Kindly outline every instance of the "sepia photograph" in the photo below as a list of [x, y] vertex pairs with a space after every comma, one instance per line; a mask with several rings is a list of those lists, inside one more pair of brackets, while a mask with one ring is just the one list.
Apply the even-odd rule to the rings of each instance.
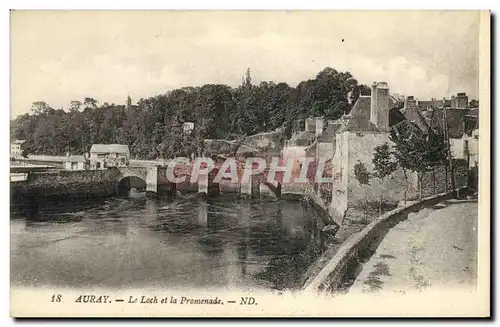
[[172, 10], [146, 11], [10, 10], [10, 316], [21, 317], [490, 317], [490, 11], [293, 11], [220, 11]]

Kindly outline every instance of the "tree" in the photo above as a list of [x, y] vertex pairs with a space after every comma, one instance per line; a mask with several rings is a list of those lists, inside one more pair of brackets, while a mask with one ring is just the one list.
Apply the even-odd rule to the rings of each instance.
[[375, 153], [374, 151], [372, 162], [374, 166], [374, 172], [375, 173], [371, 174], [379, 180], [381, 185], [380, 189], [379, 208], [379, 215], [383, 214], [382, 213], [383, 191], [382, 183], [383, 179], [389, 176], [396, 171], [397, 167], [397, 163], [394, 159], [388, 143], [387, 142], [382, 145], [375, 147]]
[[248, 67], [245, 74], [242, 85], [246, 87], [250, 87], [252, 86], [251, 81], [252, 80], [251, 75], [251, 71], [250, 67]]
[[79, 112], [82, 105], [82, 102], [77, 100], [74, 100], [70, 102], [70, 112]]
[[437, 131], [431, 132], [428, 137], [425, 148], [425, 160], [428, 166], [428, 170], [432, 171], [433, 175], [433, 194], [437, 193], [436, 192], [436, 184], [435, 169], [443, 165], [447, 170], [447, 162], [448, 156], [446, 143], [444, 134], [438, 130]]
[[406, 171], [409, 170], [418, 173], [419, 189], [419, 198], [422, 198], [422, 187], [423, 175], [446, 162], [446, 149], [444, 137], [441, 133], [436, 133], [432, 131], [427, 135], [423, 134], [416, 126], [408, 122], [407, 124], [401, 125], [391, 131], [391, 140], [395, 143], [394, 150], [394, 156], [398, 164], [403, 170], [407, 186], [405, 193], [405, 204], [409, 187]]
[[[370, 185], [370, 178], [371, 176], [364, 163], [363, 163], [359, 161], [354, 165], [354, 171], [355, 177], [362, 188], [363, 188], [363, 185]], [[363, 207], [364, 217], [366, 220], [366, 208], [368, 204], [367, 202], [366, 187], [364, 193], [365, 201], [365, 206]]]
[[128, 110], [130, 109], [132, 105], [132, 101], [130, 96], [128, 94], [126, 104], [126, 109]]
[[51, 108], [46, 102], [42, 101], [37, 101], [32, 103], [31, 112], [35, 115], [39, 115], [48, 114]]
[[[102, 106], [95, 98], [87, 97], [80, 101], [70, 101], [69, 112], [56, 111], [45, 102], [39, 100], [33, 104], [31, 113], [19, 117], [11, 122], [11, 137], [26, 140], [25, 146], [33, 154], [44, 154], [63, 155], [69, 147], [74, 152], [88, 151], [92, 143], [120, 143], [129, 145], [132, 158], [142, 158], [171, 157], [185, 147], [193, 151], [203, 152], [203, 142], [205, 138], [233, 140], [242, 135], [252, 135], [281, 128], [288, 134], [292, 132], [295, 121], [312, 115], [335, 119], [348, 112], [352, 106], [352, 99], [356, 97], [354, 91], [360, 89], [356, 81], [349, 72], [343, 72], [327, 67], [318, 73], [314, 79], [301, 82], [296, 88], [284, 83], [265, 81], [256, 86], [252, 84], [251, 69], [247, 69], [242, 79], [242, 84], [235, 88], [225, 85], [210, 84], [198, 87], [185, 87], [140, 100], [134, 106], [129, 96], [123, 105], [110, 104], [103, 101]], [[193, 122], [196, 128], [190, 138], [176, 134], [183, 122]]]
[[408, 190], [409, 192], [409, 185], [407, 173], [408, 170], [412, 171], [416, 171], [420, 165], [422, 159], [423, 151], [420, 149], [421, 145], [420, 136], [417, 132], [417, 128], [413, 124], [410, 123], [406, 124], [400, 124], [391, 130], [391, 141], [394, 142], [394, 156], [399, 167], [401, 167], [403, 171], [405, 179], [406, 187], [404, 194], [404, 202], [406, 205]]
[[95, 99], [93, 98], [87, 97], [84, 99], [84, 103], [83, 103], [86, 109], [88, 108], [95, 109], [96, 109], [99, 102]]
[[337, 119], [349, 111], [359, 95], [358, 83], [349, 72], [339, 72], [331, 67], [327, 67], [318, 73], [315, 79], [302, 82], [297, 86], [299, 97], [298, 101], [302, 112], [307, 116], [308, 112], [316, 116], [323, 116], [328, 119]]

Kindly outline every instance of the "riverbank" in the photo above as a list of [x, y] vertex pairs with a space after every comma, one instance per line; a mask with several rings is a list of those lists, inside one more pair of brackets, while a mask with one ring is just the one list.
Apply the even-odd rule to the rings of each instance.
[[29, 173], [25, 181], [10, 182], [10, 210], [11, 214], [23, 214], [29, 219], [37, 220], [40, 209], [44, 207], [51, 207], [72, 205], [76, 203], [87, 203], [115, 196], [119, 191], [117, 182], [119, 174], [116, 170], [111, 169], [109, 170], [79, 171], [62, 171], [39, 173]]
[[[330, 239], [328, 243], [326, 244], [322, 253], [311, 265], [304, 276], [303, 285], [309, 280], [317, 276], [334, 256], [345, 241], [354, 234], [361, 232], [370, 222], [367, 217], [374, 217], [378, 216], [378, 209], [373, 208], [365, 211], [358, 209], [349, 209], [343, 223], [339, 228], [334, 237]], [[384, 213], [388, 211], [387, 208]]]
[[301, 288], [300, 279], [317, 249], [316, 216], [311, 212], [304, 210], [300, 202], [279, 200], [245, 199], [235, 196], [224, 196], [202, 200], [193, 194], [170, 199], [141, 197], [133, 198], [116, 197], [85, 203], [78, 201], [61, 206], [42, 207], [30, 217], [22, 213], [11, 218], [11, 281], [13, 285], [40, 287], [107, 287], [116, 288], [139, 287], [182, 287], [190, 289], [220, 287], [242, 288], [249, 290], [272, 290]]

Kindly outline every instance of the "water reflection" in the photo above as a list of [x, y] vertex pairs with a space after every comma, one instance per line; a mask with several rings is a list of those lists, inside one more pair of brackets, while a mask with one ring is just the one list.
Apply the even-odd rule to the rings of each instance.
[[79, 276], [85, 274], [84, 280], [87, 286], [103, 285], [110, 287], [127, 285], [137, 287], [157, 285], [198, 287], [229, 286], [252, 288], [293, 288], [299, 286], [306, 270], [320, 252], [316, 217], [310, 212], [304, 211], [300, 203], [283, 201], [247, 200], [226, 196], [204, 200], [194, 196], [186, 196], [173, 199], [152, 199], [136, 197], [119, 197], [106, 200], [80, 202], [54, 207], [47, 205], [27, 215], [18, 211], [11, 221], [12, 282], [19, 284], [81, 286], [83, 282], [68, 272], [80, 267]]

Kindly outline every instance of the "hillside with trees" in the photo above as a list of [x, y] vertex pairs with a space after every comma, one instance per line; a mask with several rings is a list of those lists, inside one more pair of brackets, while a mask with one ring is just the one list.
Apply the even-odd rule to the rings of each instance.
[[[301, 82], [294, 88], [285, 83], [262, 82], [258, 85], [252, 84], [250, 68], [244, 76], [241, 85], [235, 88], [226, 85], [210, 84], [199, 87], [185, 87], [145, 99], [141, 99], [133, 106], [129, 97], [127, 104], [119, 105], [99, 102], [92, 97], [71, 101], [68, 108], [53, 109], [48, 103], [40, 101], [33, 103], [30, 113], [19, 116], [11, 122], [11, 138], [27, 140], [24, 146], [27, 152], [34, 154], [63, 155], [67, 152], [78, 154], [88, 151], [93, 143], [116, 143], [129, 145], [132, 157], [142, 159], [170, 158], [203, 151], [203, 139], [235, 139], [239, 137], [282, 128], [290, 134], [297, 119], [313, 116], [323, 116], [328, 119], [338, 119], [343, 113], [348, 113], [360, 94], [369, 94], [369, 87], [359, 84], [349, 72], [340, 72], [328, 67], [317, 74], [316, 78]], [[193, 133], [187, 136], [182, 133], [183, 122], [194, 122], [195, 126]]]

